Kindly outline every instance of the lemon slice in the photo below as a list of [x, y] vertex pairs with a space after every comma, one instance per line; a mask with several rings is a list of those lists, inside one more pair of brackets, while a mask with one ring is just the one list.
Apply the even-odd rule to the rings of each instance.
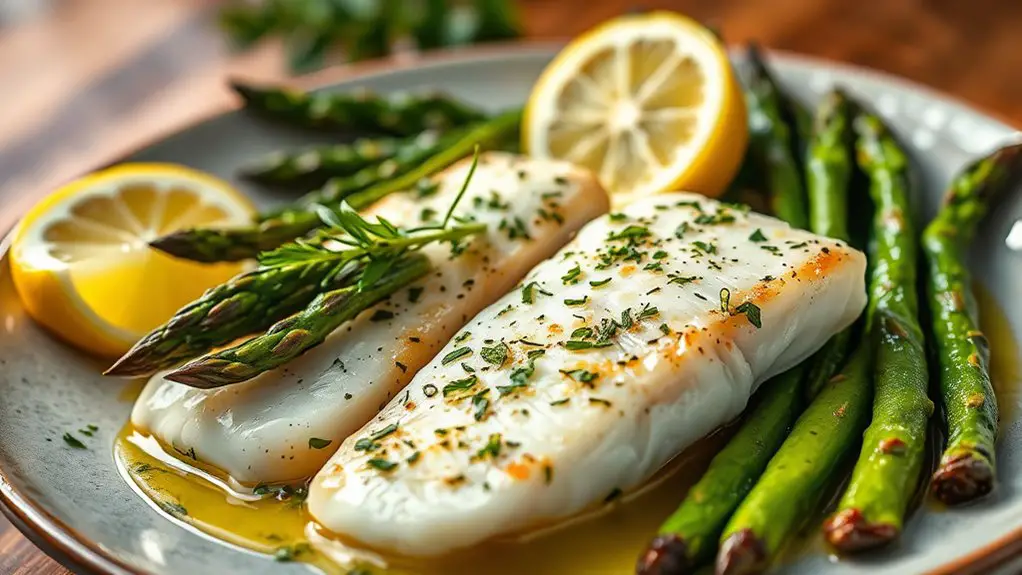
[[34, 206], [19, 224], [11, 243], [10, 262], [14, 284], [27, 312], [41, 324], [72, 344], [102, 356], [119, 356], [141, 337], [170, 318], [177, 309], [199, 296], [206, 289], [233, 276], [242, 269], [242, 263], [207, 265], [176, 259], [148, 247], [150, 239], [186, 227], [243, 225], [252, 221], [253, 207], [247, 199], [226, 183], [208, 175], [179, 166], [158, 164], [126, 164], [93, 174], [64, 186]]
[[625, 16], [610, 21], [573, 40], [546, 68], [529, 97], [523, 123], [523, 146], [532, 156], [565, 159], [593, 170], [613, 196], [615, 206], [652, 193], [680, 189], [717, 197], [724, 191], [740, 164], [748, 138], [745, 109], [741, 91], [723, 46], [707, 28], [676, 13], [655, 12]]

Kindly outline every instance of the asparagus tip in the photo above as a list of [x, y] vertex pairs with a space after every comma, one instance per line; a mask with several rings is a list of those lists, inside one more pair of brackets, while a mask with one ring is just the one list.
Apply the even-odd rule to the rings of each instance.
[[244, 381], [225, 377], [226, 372], [222, 368], [221, 362], [215, 362], [211, 367], [210, 362], [201, 358], [197, 360], [180, 367], [165, 375], [165, 379], [200, 389], [211, 389], [240, 381]]
[[747, 575], [761, 573], [767, 568], [768, 560], [765, 542], [750, 529], [743, 529], [732, 534], [723, 541], [717, 557], [716, 570], [717, 575]]
[[994, 480], [994, 475], [992, 466], [989, 460], [974, 452], [969, 451], [945, 456], [933, 476], [931, 489], [935, 497], [942, 502], [949, 505], [955, 505], [965, 503], [989, 494], [993, 490]]
[[145, 366], [136, 362], [130, 350], [102, 373], [105, 376], [128, 377], [148, 375], [150, 373]]
[[639, 558], [636, 565], [636, 575], [680, 575], [692, 572], [693, 567], [688, 559], [688, 546], [682, 538], [675, 534], [657, 535]]
[[149, 246], [172, 256], [190, 259], [195, 259], [195, 252], [191, 249], [192, 245], [189, 239], [190, 237], [189, 230], [182, 230], [166, 235], [154, 239], [149, 242]]
[[823, 530], [827, 541], [840, 552], [849, 553], [872, 549], [888, 543], [899, 536], [899, 530], [896, 526], [885, 523], [869, 523], [858, 509], [845, 509], [832, 516], [824, 523]]

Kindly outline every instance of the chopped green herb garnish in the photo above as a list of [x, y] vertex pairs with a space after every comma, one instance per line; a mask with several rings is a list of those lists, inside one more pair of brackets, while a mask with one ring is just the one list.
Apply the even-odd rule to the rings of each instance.
[[612, 213], [608, 215], [609, 220], [613, 222], [618, 222], [623, 221], [627, 219], [627, 215], [623, 213]]
[[723, 313], [730, 313], [730, 304], [729, 306], [730, 298], [730, 291], [726, 288], [722, 288], [719, 293], [720, 301], [720, 308]]
[[634, 225], [630, 225], [618, 232], [610, 234], [607, 239], [609, 241], [613, 241], [625, 239], [635, 239], [648, 237], [651, 233], [647, 227]]
[[502, 444], [502, 435], [499, 433], [489, 434], [488, 443], [476, 453], [476, 457], [480, 459], [487, 457], [495, 458], [499, 456]]
[[571, 334], [571, 339], [579, 339], [584, 340], [592, 337], [593, 333], [592, 329], [588, 327], [581, 327], [574, 330]]
[[679, 239], [683, 239], [684, 235], [690, 230], [690, 226], [688, 222], [682, 222], [676, 229], [674, 233], [675, 237]]
[[562, 405], [568, 403], [570, 400], [570, 398], [563, 398], [558, 400], [552, 401], [548, 405], [555, 406]]
[[309, 448], [318, 450], [323, 449], [327, 447], [332, 444], [332, 440], [313, 437], [308, 439], [308, 444]]
[[548, 296], [552, 296], [552, 293], [544, 290], [539, 286], [538, 282], [533, 281], [524, 286], [522, 290], [522, 303], [529, 304], [533, 304], [535, 297], [535, 293], [537, 293]]
[[398, 424], [393, 423], [375, 432], [370, 435], [370, 439], [375, 441], [383, 438], [388, 436], [392, 434], [398, 430]]
[[354, 449], [357, 451], [372, 451], [378, 448], [380, 446], [368, 438], [361, 438], [355, 442]]
[[442, 366], [459, 360], [473, 353], [470, 347], [465, 346], [454, 350], [446, 355], [442, 359]]
[[761, 311], [758, 306], [750, 302], [744, 302], [735, 308], [734, 314], [745, 314], [751, 324], [755, 326], [757, 329], [762, 327], [761, 318]]
[[564, 300], [565, 304], [570, 306], [583, 305], [588, 302], [588, 295], [587, 295], [580, 299], [576, 299], [570, 298]]
[[753, 242], [763, 242], [769, 239], [764, 235], [760, 229], [756, 229], [749, 237], [749, 240]]
[[509, 349], [507, 345], [502, 342], [499, 345], [490, 347], [483, 347], [480, 351], [482, 358], [488, 363], [497, 367], [501, 367], [505, 362], [507, 360]]
[[388, 472], [392, 470], [398, 466], [398, 463], [390, 461], [385, 459], [379, 458], [374, 458], [367, 461], [368, 465], [376, 469], [381, 471]]
[[76, 449], [87, 449], [86, 445], [67, 431], [62, 438], [65, 443], [69, 446]]
[[696, 224], [705, 225], [713, 225], [725, 223], [731, 223], [735, 221], [735, 217], [725, 211], [719, 211], [713, 214], [703, 214], [697, 217], [694, 221]]
[[641, 320], [646, 318], [653, 317], [659, 314], [658, 308], [650, 306], [649, 304], [646, 304], [637, 317]]
[[573, 284], [577, 283], [579, 277], [582, 273], [581, 269], [579, 265], [574, 265], [576, 266], [568, 271], [565, 275], [561, 277], [563, 283], [568, 284]]
[[376, 310], [370, 318], [370, 322], [376, 322], [389, 320], [394, 317], [394, 313], [390, 311], [386, 310]]
[[681, 276], [672, 274], [668, 276], [670, 279], [668, 282], [668, 284], [686, 285], [700, 279], [696, 276]]
[[660, 330], [663, 334], [668, 335], [672, 332], [669, 326], [665, 323], [664, 323], [659, 326]]
[[695, 241], [691, 243], [700, 250], [707, 254], [716, 254], [716, 246], [712, 244], [701, 241]]
[[573, 370], [560, 370], [561, 373], [577, 381], [584, 383], [589, 383], [595, 380], [599, 377], [599, 374], [583, 369], [577, 369]]
[[573, 351], [584, 350], [607, 347], [613, 344], [609, 342], [594, 342], [574, 340], [569, 340], [564, 343], [566, 349]]
[[601, 280], [592, 280], [588, 283], [593, 287], [599, 287], [610, 283], [613, 278], [609, 277]]
[[474, 374], [466, 378], [454, 381], [444, 386], [443, 391], [444, 398], [448, 398], [456, 400], [464, 399], [470, 395], [469, 391], [476, 385], [478, 379]]
[[474, 396], [471, 403], [474, 411], [473, 416], [476, 421], [480, 421], [484, 420], [488, 412], [490, 402], [486, 395], [489, 391], [489, 389], [485, 389]]

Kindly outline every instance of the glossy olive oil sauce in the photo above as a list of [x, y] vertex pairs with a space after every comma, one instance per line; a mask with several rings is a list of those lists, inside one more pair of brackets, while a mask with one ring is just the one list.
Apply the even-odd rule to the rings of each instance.
[[992, 294], [980, 285], [974, 285], [974, 291], [980, 314], [980, 326], [990, 343], [990, 375], [998, 400], [999, 416], [1002, 426], [1016, 419], [1022, 400], [1022, 350], [1012, 331], [1011, 325], [1006, 315]]
[[330, 574], [365, 573], [393, 575], [483, 573], [498, 575], [585, 573], [615, 575], [632, 571], [637, 557], [666, 517], [674, 510], [730, 433], [723, 431], [699, 442], [672, 461], [646, 485], [632, 493], [621, 495], [587, 512], [552, 526], [495, 540], [436, 558], [407, 558], [380, 553], [325, 531], [313, 521], [298, 495], [281, 500], [269, 495], [255, 495], [252, 489], [236, 485], [221, 474], [165, 448], [153, 438], [134, 431], [129, 424], [119, 436], [115, 448], [116, 459], [121, 472], [160, 513], [222, 541], [283, 560], [307, 562]]

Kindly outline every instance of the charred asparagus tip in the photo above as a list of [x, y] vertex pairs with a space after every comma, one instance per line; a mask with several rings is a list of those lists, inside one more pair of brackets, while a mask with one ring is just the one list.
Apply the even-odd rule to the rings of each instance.
[[675, 534], [658, 535], [651, 543], [645, 552], [640, 556], [636, 565], [636, 575], [680, 575], [692, 572], [693, 566], [689, 563], [687, 555], [688, 550], [685, 541]]
[[219, 362], [211, 365], [211, 362], [204, 363], [200, 362], [191, 362], [165, 375], [166, 379], [199, 389], [211, 389], [237, 382], [229, 377], [223, 377], [222, 373], [229, 373], [228, 369]]
[[191, 257], [193, 250], [190, 249], [191, 245], [187, 240], [185, 236], [186, 232], [172, 232], [174, 233], [159, 237], [149, 242], [149, 246], [170, 255], [178, 257]]
[[935, 497], [942, 502], [949, 505], [955, 505], [965, 503], [986, 495], [992, 491], [994, 480], [992, 467], [989, 461], [971, 452], [964, 452], [945, 457], [933, 476], [931, 489]]
[[716, 575], [745, 575], [761, 573], [767, 568], [767, 555], [765, 542], [749, 529], [744, 529], [730, 535], [722, 544], [717, 557], [716, 570]]
[[131, 377], [147, 375], [152, 371], [142, 365], [134, 361], [130, 353], [123, 356], [102, 373], [106, 376]]
[[830, 544], [842, 553], [850, 553], [879, 547], [897, 538], [899, 529], [889, 524], [868, 522], [858, 509], [846, 509], [828, 518], [823, 527], [824, 535]]

